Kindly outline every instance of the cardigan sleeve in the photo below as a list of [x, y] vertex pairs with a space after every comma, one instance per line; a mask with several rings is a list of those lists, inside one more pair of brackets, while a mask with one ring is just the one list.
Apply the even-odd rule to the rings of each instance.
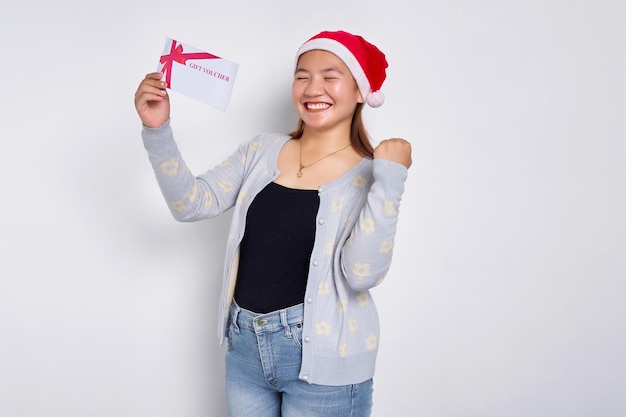
[[390, 266], [391, 262], [399, 212], [399, 208], [408, 172], [407, 168], [398, 163], [382, 159], [373, 159], [373, 182], [369, 190], [365, 203], [360, 211], [359, 216], [348, 240], [342, 249], [342, 269], [349, 286], [355, 290], [360, 291], [369, 289], [379, 284], [384, 278]]
[[221, 164], [201, 175], [195, 177], [182, 157], [174, 138], [169, 119], [164, 125], [158, 128], [143, 128], [142, 133], [143, 142], [154, 171], [163, 196], [173, 217], [178, 221], [189, 222], [217, 216], [234, 205], [243, 179], [246, 145], [242, 145], [227, 159]]

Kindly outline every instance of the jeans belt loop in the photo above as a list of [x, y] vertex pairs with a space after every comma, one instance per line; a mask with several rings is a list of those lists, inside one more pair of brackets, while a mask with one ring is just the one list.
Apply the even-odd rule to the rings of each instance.
[[241, 311], [240, 307], [233, 301], [234, 310], [231, 315], [231, 317], [233, 328], [238, 334], [240, 331], [237, 321], [239, 312]]
[[285, 330], [285, 336], [287, 337], [291, 337], [291, 330], [288, 323], [287, 316], [287, 311], [286, 309], [282, 309], [281, 311], [280, 309], [280, 315], [281, 323], [283, 327]]

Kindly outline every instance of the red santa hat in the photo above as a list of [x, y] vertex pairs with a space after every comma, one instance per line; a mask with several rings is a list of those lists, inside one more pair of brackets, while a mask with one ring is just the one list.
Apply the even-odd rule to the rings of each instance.
[[374, 45], [366, 41], [363, 37], [343, 31], [324, 31], [307, 40], [298, 50], [296, 60], [305, 52], [313, 50], [324, 50], [332, 53], [341, 59], [350, 70], [365, 101], [370, 107], [380, 107], [384, 101], [384, 94], [380, 90], [386, 77], [386, 69], [388, 65], [384, 54]]

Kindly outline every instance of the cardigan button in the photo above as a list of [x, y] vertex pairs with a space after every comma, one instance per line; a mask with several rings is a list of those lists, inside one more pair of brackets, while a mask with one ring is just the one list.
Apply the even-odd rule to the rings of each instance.
[[321, 226], [322, 225], [324, 224], [324, 219], [319, 219], [318, 222]]
[[313, 298], [312, 297], [308, 297], [307, 299], [307, 303], [310, 304], [313, 302]]
[[308, 374], [304, 373], [306, 374], [302, 374], [301, 379], [306, 381], [306, 379], [307, 381], [309, 377]]
[[318, 266], [319, 263], [318, 260], [313, 260], [313, 266]]
[[308, 336], [307, 335], [304, 339], [304, 340], [306, 343], [310, 342], [310, 337]]

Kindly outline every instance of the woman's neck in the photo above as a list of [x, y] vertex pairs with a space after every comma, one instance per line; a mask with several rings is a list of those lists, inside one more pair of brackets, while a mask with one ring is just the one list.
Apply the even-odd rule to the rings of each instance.
[[350, 144], [350, 135], [349, 130], [341, 129], [335, 129], [331, 131], [317, 131], [305, 128], [302, 137], [300, 138], [302, 146], [314, 148], [320, 152], [330, 152]]

